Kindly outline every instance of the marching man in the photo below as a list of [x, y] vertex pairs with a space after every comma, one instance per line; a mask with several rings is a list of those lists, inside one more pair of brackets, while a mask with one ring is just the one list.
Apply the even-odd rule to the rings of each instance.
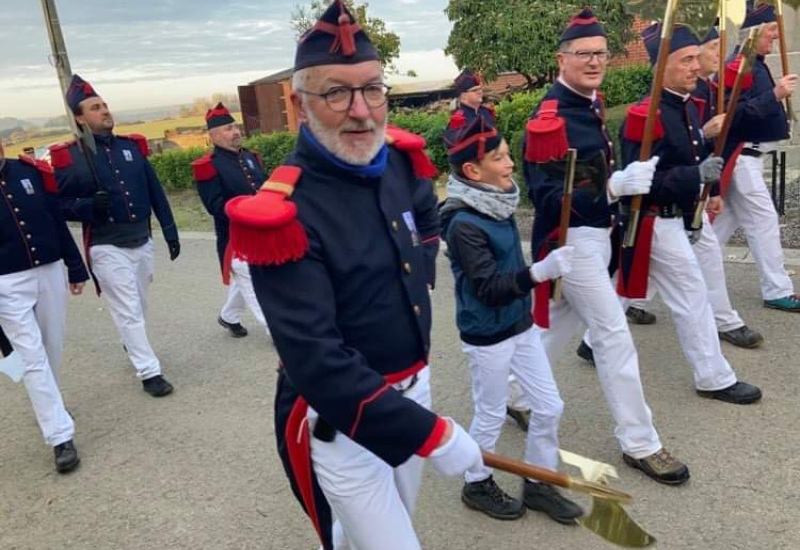
[[68, 289], [74, 296], [82, 293], [88, 274], [78, 249], [60, 212], [55, 179], [49, 164], [22, 155], [19, 160], [6, 159], [0, 142], [0, 275], [0, 346], [3, 355], [19, 354], [24, 369], [23, 380], [46, 444], [54, 449], [56, 471], [66, 473], [78, 467], [80, 460], [73, 441], [75, 425], [64, 405], [58, 383], [67, 319]]
[[91, 131], [96, 152], [86, 151], [85, 157], [76, 142], [62, 144], [51, 147], [51, 160], [57, 178], [62, 207], [67, 219], [83, 222], [84, 238], [90, 270], [105, 298], [125, 349], [145, 392], [154, 397], [162, 397], [174, 391], [172, 385], [162, 376], [161, 365], [150, 344], [145, 325], [147, 291], [153, 277], [153, 242], [151, 236], [151, 215], [154, 211], [169, 248], [170, 259], [174, 261], [180, 253], [178, 233], [165, 192], [147, 158], [149, 151], [145, 137], [113, 135], [114, 121], [107, 105], [89, 84], [75, 74], [67, 92], [67, 102], [78, 123]]
[[469, 123], [478, 116], [483, 117], [487, 123], [494, 125], [495, 121], [495, 114], [494, 109], [484, 105], [484, 94], [483, 83], [480, 77], [471, 72], [469, 69], [464, 69], [454, 82], [456, 90], [459, 94], [458, 106], [454, 114], [459, 111], [463, 113]]
[[716, 219], [713, 226], [721, 246], [725, 245], [738, 227], [743, 227], [759, 273], [764, 307], [790, 312], [800, 312], [800, 298], [795, 292], [793, 282], [786, 272], [777, 213], [763, 177], [764, 155], [776, 149], [778, 142], [789, 138], [789, 124], [783, 101], [792, 96], [797, 87], [798, 75], [791, 74], [775, 80], [765, 62], [765, 56], [771, 53], [775, 40], [779, 38], [779, 30], [774, 6], [761, 3], [758, 7], [749, 10], [740, 32], [742, 41], [753, 27], [760, 27], [756, 45], [756, 57], [752, 71], [752, 85], [742, 93], [737, 108], [737, 116], [724, 153], [735, 166], [729, 186], [723, 184], [722, 194], [726, 201], [726, 207]]
[[434, 282], [434, 263], [438, 248], [439, 222], [431, 178], [436, 173], [423, 151], [425, 141], [414, 135], [386, 128], [388, 91], [376, 49], [341, 1], [336, 0], [300, 41], [296, 53], [292, 98], [302, 123], [295, 151], [270, 177], [255, 197], [237, 197], [227, 204], [234, 255], [250, 264], [254, 288], [270, 328], [281, 362], [276, 399], [276, 431], [278, 448], [294, 492], [314, 525], [325, 550], [362, 549], [413, 550], [422, 548], [411, 522], [426, 458], [443, 475], [458, 476], [483, 464], [479, 446], [459, 425], [432, 412], [429, 367], [431, 312], [429, 288]]
[[248, 266], [240, 260], [231, 257], [229, 247], [229, 221], [225, 211], [225, 206], [229, 200], [237, 196], [254, 195], [266, 179], [260, 157], [241, 146], [242, 137], [238, 125], [224, 105], [220, 103], [214, 108], [209, 110], [206, 116], [209, 137], [214, 147], [213, 151], [192, 163], [193, 175], [198, 192], [207, 211], [213, 216], [217, 243], [217, 249], [224, 282], [229, 285], [228, 296], [217, 322], [237, 338], [247, 336], [248, 332], [241, 324], [241, 318], [248, 307], [261, 325], [267, 326], [252, 287]]

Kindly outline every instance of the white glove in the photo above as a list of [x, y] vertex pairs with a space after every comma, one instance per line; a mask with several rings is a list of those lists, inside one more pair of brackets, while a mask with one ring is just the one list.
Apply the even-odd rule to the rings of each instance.
[[633, 162], [621, 171], [614, 172], [610, 178], [608, 188], [613, 197], [629, 196], [634, 195], [644, 195], [649, 193], [659, 160], [659, 156], [655, 156], [645, 162]]
[[556, 279], [571, 272], [572, 268], [572, 262], [575, 250], [573, 246], [566, 245], [551, 252], [542, 260], [532, 265], [530, 271], [534, 282], [539, 283], [543, 282], [547, 280]]
[[481, 451], [478, 445], [459, 424], [448, 417], [444, 419], [451, 424], [452, 430], [450, 438], [446, 443], [435, 450], [429, 455], [429, 459], [437, 472], [441, 475], [451, 477], [463, 475], [466, 471], [480, 468], [483, 464]]

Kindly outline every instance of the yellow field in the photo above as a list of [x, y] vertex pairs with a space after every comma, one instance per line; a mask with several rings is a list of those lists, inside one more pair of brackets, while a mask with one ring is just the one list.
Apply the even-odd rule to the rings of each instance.
[[[180, 127], [194, 127], [205, 126], [205, 118], [201, 116], [159, 120], [136, 124], [122, 124], [116, 127], [114, 131], [118, 134], [125, 134], [136, 133], [145, 135], [148, 139], [163, 138], [165, 131]], [[67, 141], [73, 138], [71, 134], [66, 134], [33, 139], [15, 144], [6, 146], [6, 154], [10, 157], [20, 154], [25, 147], [37, 147]], [[237, 121], [241, 123], [241, 113], [231, 113]]]

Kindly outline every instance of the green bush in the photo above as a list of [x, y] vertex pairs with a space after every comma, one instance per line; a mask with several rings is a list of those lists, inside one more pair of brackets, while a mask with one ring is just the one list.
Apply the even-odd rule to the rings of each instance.
[[201, 147], [194, 147], [185, 149], [167, 151], [150, 157], [150, 161], [163, 186], [170, 191], [180, 190], [190, 188], [193, 182], [191, 163], [205, 154], [207, 150]]
[[526, 123], [528, 119], [533, 113], [534, 108], [539, 104], [549, 87], [542, 88], [528, 92], [518, 93], [499, 102], [496, 106], [497, 127], [510, 143], [513, 141], [512, 136], [524, 129]]
[[243, 146], [249, 149], [260, 154], [263, 161], [265, 172], [268, 175], [278, 166], [284, 163], [286, 159], [295, 147], [296, 139], [296, 134], [289, 132], [277, 132], [275, 133], [256, 135], [249, 138], [244, 141]]
[[625, 105], [636, 102], [650, 93], [652, 74], [650, 65], [633, 65], [628, 67], [615, 68], [608, 71], [601, 88], [605, 98], [606, 106], [610, 108], [620, 105]]
[[438, 170], [443, 174], [450, 171], [443, 139], [444, 132], [449, 121], [450, 113], [444, 111], [431, 114], [421, 111], [411, 113], [391, 113], [389, 119], [389, 123], [422, 136], [427, 140], [427, 151]]

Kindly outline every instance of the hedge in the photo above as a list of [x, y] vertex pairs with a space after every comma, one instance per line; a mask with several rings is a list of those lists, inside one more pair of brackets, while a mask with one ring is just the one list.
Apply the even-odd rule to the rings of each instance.
[[[635, 65], [628, 67], [612, 69], [607, 74], [602, 88], [609, 111], [608, 127], [615, 140], [624, 114], [624, 108], [613, 108], [635, 102], [649, 92], [651, 73], [649, 66]], [[521, 168], [521, 153], [524, 125], [546, 92], [547, 88], [516, 94], [499, 102], [496, 106], [497, 124], [498, 128], [508, 141], [517, 167]], [[390, 113], [389, 119], [391, 123], [423, 136], [427, 140], [428, 152], [439, 171], [446, 174], [449, 170], [443, 138], [450, 114], [444, 111], [433, 113], [419, 111], [410, 113]], [[192, 186], [191, 162], [204, 154], [207, 150], [199, 147], [181, 150], [164, 152], [151, 158], [154, 167], [164, 186], [170, 190], [188, 189]], [[244, 146], [261, 154], [267, 174], [282, 163], [294, 148], [296, 136], [287, 131], [251, 137], [244, 141]]]

